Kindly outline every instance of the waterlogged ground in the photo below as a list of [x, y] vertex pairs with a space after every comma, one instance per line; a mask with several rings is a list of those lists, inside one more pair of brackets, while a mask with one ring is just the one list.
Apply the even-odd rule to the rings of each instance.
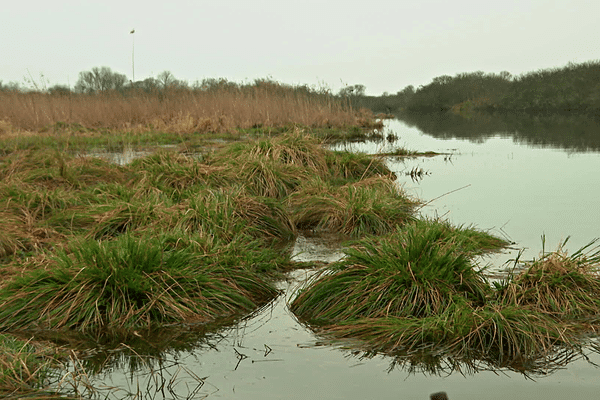
[[[515, 372], [491, 371], [473, 373], [466, 369], [459, 373], [434, 375], [393, 365], [393, 360], [386, 357], [363, 358], [349, 351], [323, 344], [288, 311], [286, 304], [293, 292], [312, 272], [299, 269], [280, 285], [285, 294], [247, 320], [213, 333], [198, 341], [198, 347], [189, 351], [171, 351], [164, 354], [162, 363], [148, 361], [148, 366], [131, 371], [127, 367], [129, 358], [114, 352], [121, 361], [90, 377], [94, 386], [106, 388], [100, 393], [109, 398], [124, 398], [128, 393], [135, 398], [284, 399], [428, 399], [431, 392], [447, 391], [451, 400], [486, 399], [528, 399], [597, 398], [600, 387], [600, 355], [589, 351], [587, 360], [580, 355], [558, 370], [528, 378]], [[488, 229], [515, 242], [514, 248], [525, 248], [524, 259], [537, 256], [542, 246], [541, 235], [545, 233], [547, 250], [554, 250], [559, 242], [571, 236], [565, 248], [572, 252], [600, 235], [600, 214], [597, 209], [600, 192], [596, 172], [600, 170], [600, 153], [521, 144], [506, 135], [489, 136], [474, 142], [458, 139], [435, 139], [399, 121], [391, 121], [385, 131], [399, 138], [391, 146], [401, 146], [416, 150], [429, 150], [447, 154], [442, 156], [405, 159], [390, 159], [389, 164], [407, 191], [426, 201], [434, 200], [421, 211], [427, 215], [442, 215], [457, 224], [473, 224], [481, 229]], [[294, 247], [295, 259], [302, 260], [333, 261], [342, 256], [335, 238], [325, 239], [301, 236]], [[496, 272], [501, 272], [518, 251], [512, 251], [483, 260]], [[383, 152], [390, 150], [389, 142], [346, 145], [354, 151]], [[409, 174], [422, 169], [422, 175]]]

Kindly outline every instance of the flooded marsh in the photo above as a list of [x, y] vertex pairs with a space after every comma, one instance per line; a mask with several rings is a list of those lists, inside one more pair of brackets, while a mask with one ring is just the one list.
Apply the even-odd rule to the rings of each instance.
[[[546, 398], [549, 394], [590, 396], [598, 391], [595, 342], [555, 342], [553, 335], [542, 346], [566, 345], [527, 364], [495, 362], [506, 351], [488, 338], [476, 358], [446, 344], [432, 349], [430, 337], [390, 352], [388, 344], [348, 331], [336, 337], [345, 324], [364, 324], [366, 320], [351, 320], [349, 307], [340, 306], [334, 331], [326, 332], [297, 315], [297, 295], [307, 293], [320, 276], [332, 277], [331, 266], [349, 274], [384, 279], [371, 288], [364, 277], [349, 285], [343, 297], [367, 296], [354, 302], [374, 312], [361, 311], [361, 318], [378, 318], [396, 312], [414, 316], [446, 318], [448, 338], [464, 337], [464, 319], [530, 321], [522, 315], [531, 298], [514, 296], [527, 291], [525, 278], [516, 281], [521, 288], [503, 287], [504, 302], [519, 305], [497, 314], [500, 298], [488, 308], [483, 307], [494, 285], [485, 282], [486, 273], [505, 278], [521, 248], [521, 261], [539, 257], [544, 233], [546, 254], [571, 235], [563, 250], [571, 255], [598, 235], [599, 223], [589, 176], [577, 172], [599, 166], [599, 153], [523, 146], [501, 133], [472, 141], [455, 138], [437, 139], [399, 121], [390, 121], [386, 127], [397, 140], [337, 145], [328, 153], [310, 139], [292, 135], [229, 145], [199, 161], [169, 151], [145, 156], [123, 165], [47, 155], [46, 167], [31, 173], [19, 167], [29, 162], [23, 154], [4, 158], [2, 191], [12, 200], [4, 203], [4, 216], [13, 223], [4, 233], [9, 268], [16, 269], [16, 263], [28, 259], [22, 274], [34, 269], [47, 270], [59, 259], [80, 260], [71, 245], [77, 237], [109, 244], [132, 236], [153, 243], [146, 235], [159, 236], [161, 259], [188, 249], [213, 260], [228, 278], [212, 277], [233, 283], [263, 281], [270, 294], [244, 311], [218, 314], [234, 318], [207, 330], [184, 317], [147, 325], [148, 317], [138, 317], [126, 334], [127, 340], [106, 342], [105, 334], [80, 339], [76, 361], [66, 367], [72, 372], [86, 365], [85, 379], [76, 384], [88, 398], [283, 398], [294, 392], [300, 398], [427, 398], [430, 393], [444, 390], [454, 399]], [[403, 262], [399, 252], [408, 241], [406, 227], [429, 221], [441, 223], [477, 234], [459, 239], [430, 233], [418, 252], [441, 258], [396, 277], [385, 260], [398, 260], [398, 270], [414, 259]], [[422, 155], [367, 157], [359, 153], [392, 153], [391, 146], [441, 153], [430, 158]], [[128, 295], [142, 311], [159, 302], [160, 297], [142, 297], [133, 289]], [[403, 285], [420, 281], [411, 297], [395, 296], [402, 290], [382, 291], [393, 283]], [[164, 301], [163, 306], [178, 303], [189, 311], [194, 307], [182, 300], [193, 291], [186, 289]], [[533, 332], [521, 324], [502, 327], [509, 336], [526, 331], [525, 337], [549, 335]], [[488, 248], [512, 247], [491, 255], [484, 255], [483, 233], [499, 242]], [[500, 337], [499, 322], [486, 334], [482, 322], [475, 322], [475, 336]], [[582, 300], [568, 297], [563, 304], [556, 300], [544, 310], [554, 313]], [[106, 249], [107, 254], [128, 266], [123, 250]], [[35, 324], [53, 321], [50, 316], [32, 318], [18, 329]], [[75, 331], [89, 323], [83, 316], [68, 325]], [[67, 279], [87, 279], [75, 266], [66, 266], [76, 274]], [[16, 212], [25, 210], [35, 222], [33, 227]], [[343, 284], [333, 284], [325, 293], [333, 297]], [[592, 278], [587, 298], [594, 302], [595, 282]], [[233, 269], [247, 274], [241, 278], [231, 276]], [[523, 339], [523, 352], [535, 352]], [[62, 241], [61, 254], [50, 246]], [[194, 285], [205, 291], [195, 272]], [[27, 190], [34, 185], [45, 188], [45, 192]], [[97, 318], [104, 331], [111, 323]], [[159, 287], [183, 285], [174, 280]], [[4, 306], [14, 299], [15, 295], [6, 295]], [[416, 180], [409, 171], [423, 171]], [[150, 269], [141, 272], [155, 280]], [[381, 326], [394, 321], [378, 319]], [[475, 247], [465, 247], [475, 237]], [[423, 332], [422, 324], [411, 328]], [[597, 263], [592, 253], [587, 261]], [[111, 282], [106, 275], [99, 282]]]

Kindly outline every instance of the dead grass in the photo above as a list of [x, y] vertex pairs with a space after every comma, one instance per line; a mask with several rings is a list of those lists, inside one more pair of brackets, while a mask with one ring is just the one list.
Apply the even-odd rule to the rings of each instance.
[[91, 94], [72, 94], [67, 96], [38, 93], [0, 92], [0, 135], [11, 135], [18, 131], [41, 131], [55, 128], [58, 124], [66, 128], [75, 126], [84, 130], [101, 128], [134, 131], [158, 130], [165, 132], [187, 133], [192, 132], [231, 132], [238, 128], [273, 127], [300, 125], [311, 127], [342, 127], [357, 126], [370, 127], [375, 123], [371, 113], [363, 110], [356, 112], [333, 97], [273, 82], [264, 82], [258, 85], [212, 90], [195, 90], [189, 89], [171, 90], [160, 94], [142, 92]]
[[596, 239], [587, 245], [570, 255], [563, 249], [564, 243], [554, 252], [544, 253], [538, 258], [524, 263], [524, 269], [501, 287], [499, 294], [504, 302], [522, 307], [534, 309], [557, 318], [579, 318], [597, 320], [600, 313], [600, 251], [598, 247], [589, 249], [596, 243]]

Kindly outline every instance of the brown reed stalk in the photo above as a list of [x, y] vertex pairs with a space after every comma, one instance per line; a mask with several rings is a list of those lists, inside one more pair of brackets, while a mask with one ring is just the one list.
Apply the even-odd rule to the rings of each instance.
[[251, 86], [239, 86], [218, 88], [214, 90], [198, 90], [186, 88], [179, 88], [150, 93], [142, 91], [108, 92], [92, 94], [72, 93], [67, 95], [33, 92], [0, 91], [0, 120], [16, 129], [31, 131], [41, 131], [51, 129], [59, 123], [80, 125], [88, 129], [100, 128], [135, 130], [153, 129], [170, 132], [230, 132], [237, 128], [268, 127], [279, 127], [297, 124], [312, 127], [342, 127], [362, 125], [373, 119], [367, 111], [356, 112], [330, 96], [311, 92], [272, 82], [265, 82]]

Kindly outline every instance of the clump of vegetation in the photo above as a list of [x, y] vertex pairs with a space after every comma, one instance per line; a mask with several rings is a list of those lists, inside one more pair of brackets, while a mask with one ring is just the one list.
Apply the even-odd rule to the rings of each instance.
[[567, 241], [563, 242], [555, 252], [543, 253], [541, 257], [528, 262], [521, 266], [523, 270], [506, 280], [502, 285], [498, 285], [498, 296], [505, 303], [524, 308], [535, 310], [557, 319], [573, 319], [597, 323], [600, 310], [600, 249], [593, 250], [594, 240], [571, 255], [562, 250]]
[[333, 231], [356, 237], [364, 236], [368, 234], [381, 235], [390, 232], [400, 225], [412, 220], [416, 203], [401, 193], [389, 176], [377, 176], [339, 186], [334, 186], [318, 178], [312, 180], [291, 195], [288, 200], [295, 223], [300, 229], [310, 229], [320, 231]]
[[264, 197], [283, 198], [295, 191], [309, 176], [324, 176], [328, 171], [325, 159], [326, 151], [317, 140], [301, 132], [295, 132], [271, 139], [261, 139], [234, 144], [213, 155], [210, 160], [211, 165], [227, 168], [227, 175], [229, 179], [244, 185], [251, 194]]
[[424, 360], [442, 353], [471, 366], [475, 358], [496, 368], [508, 368], [520, 371], [538, 370], [542, 359], [551, 366], [559, 349], [575, 352], [587, 343], [586, 335], [598, 328], [600, 250], [591, 248], [596, 240], [569, 256], [560, 249], [524, 264], [522, 271], [501, 283], [490, 284], [481, 269], [476, 269], [472, 261], [475, 255], [500, 249], [509, 243], [491, 235], [470, 228], [454, 227], [445, 222], [419, 220], [387, 236], [359, 241], [346, 253], [348, 258], [316, 273], [291, 303], [291, 309], [307, 324], [331, 341], [349, 343], [369, 353], [381, 352], [403, 358], [419, 353], [428, 354]]
[[[470, 229], [456, 228], [440, 221], [418, 220], [384, 237], [359, 241], [354, 248], [347, 250], [347, 258], [314, 276], [305, 290], [301, 291], [291, 304], [291, 309], [309, 323], [334, 323], [362, 318], [409, 317], [427, 317], [442, 314], [460, 299], [466, 299], [474, 304], [483, 304], [490, 288], [482, 273], [473, 268], [472, 257], [482, 248], [477, 244], [490, 240], [490, 235]], [[495, 238], [495, 250], [503, 247], [506, 243]]]
[[248, 260], [240, 257], [239, 265], [222, 266], [218, 253], [197, 254], [190, 248], [170, 248], [164, 238], [141, 237], [125, 234], [110, 241], [102, 242], [90, 240], [76, 242], [47, 260], [43, 267], [35, 269], [23, 277], [18, 277], [4, 287], [0, 296], [0, 330], [41, 328], [46, 329], [76, 329], [82, 332], [121, 332], [154, 327], [158, 325], [176, 322], [209, 322], [221, 317], [250, 311], [274, 297], [277, 291], [249, 268]]
[[326, 161], [335, 184], [339, 182], [346, 183], [353, 182], [367, 178], [379, 176], [391, 176], [392, 174], [382, 157], [376, 157], [362, 153], [355, 153], [338, 151], [326, 152]]

